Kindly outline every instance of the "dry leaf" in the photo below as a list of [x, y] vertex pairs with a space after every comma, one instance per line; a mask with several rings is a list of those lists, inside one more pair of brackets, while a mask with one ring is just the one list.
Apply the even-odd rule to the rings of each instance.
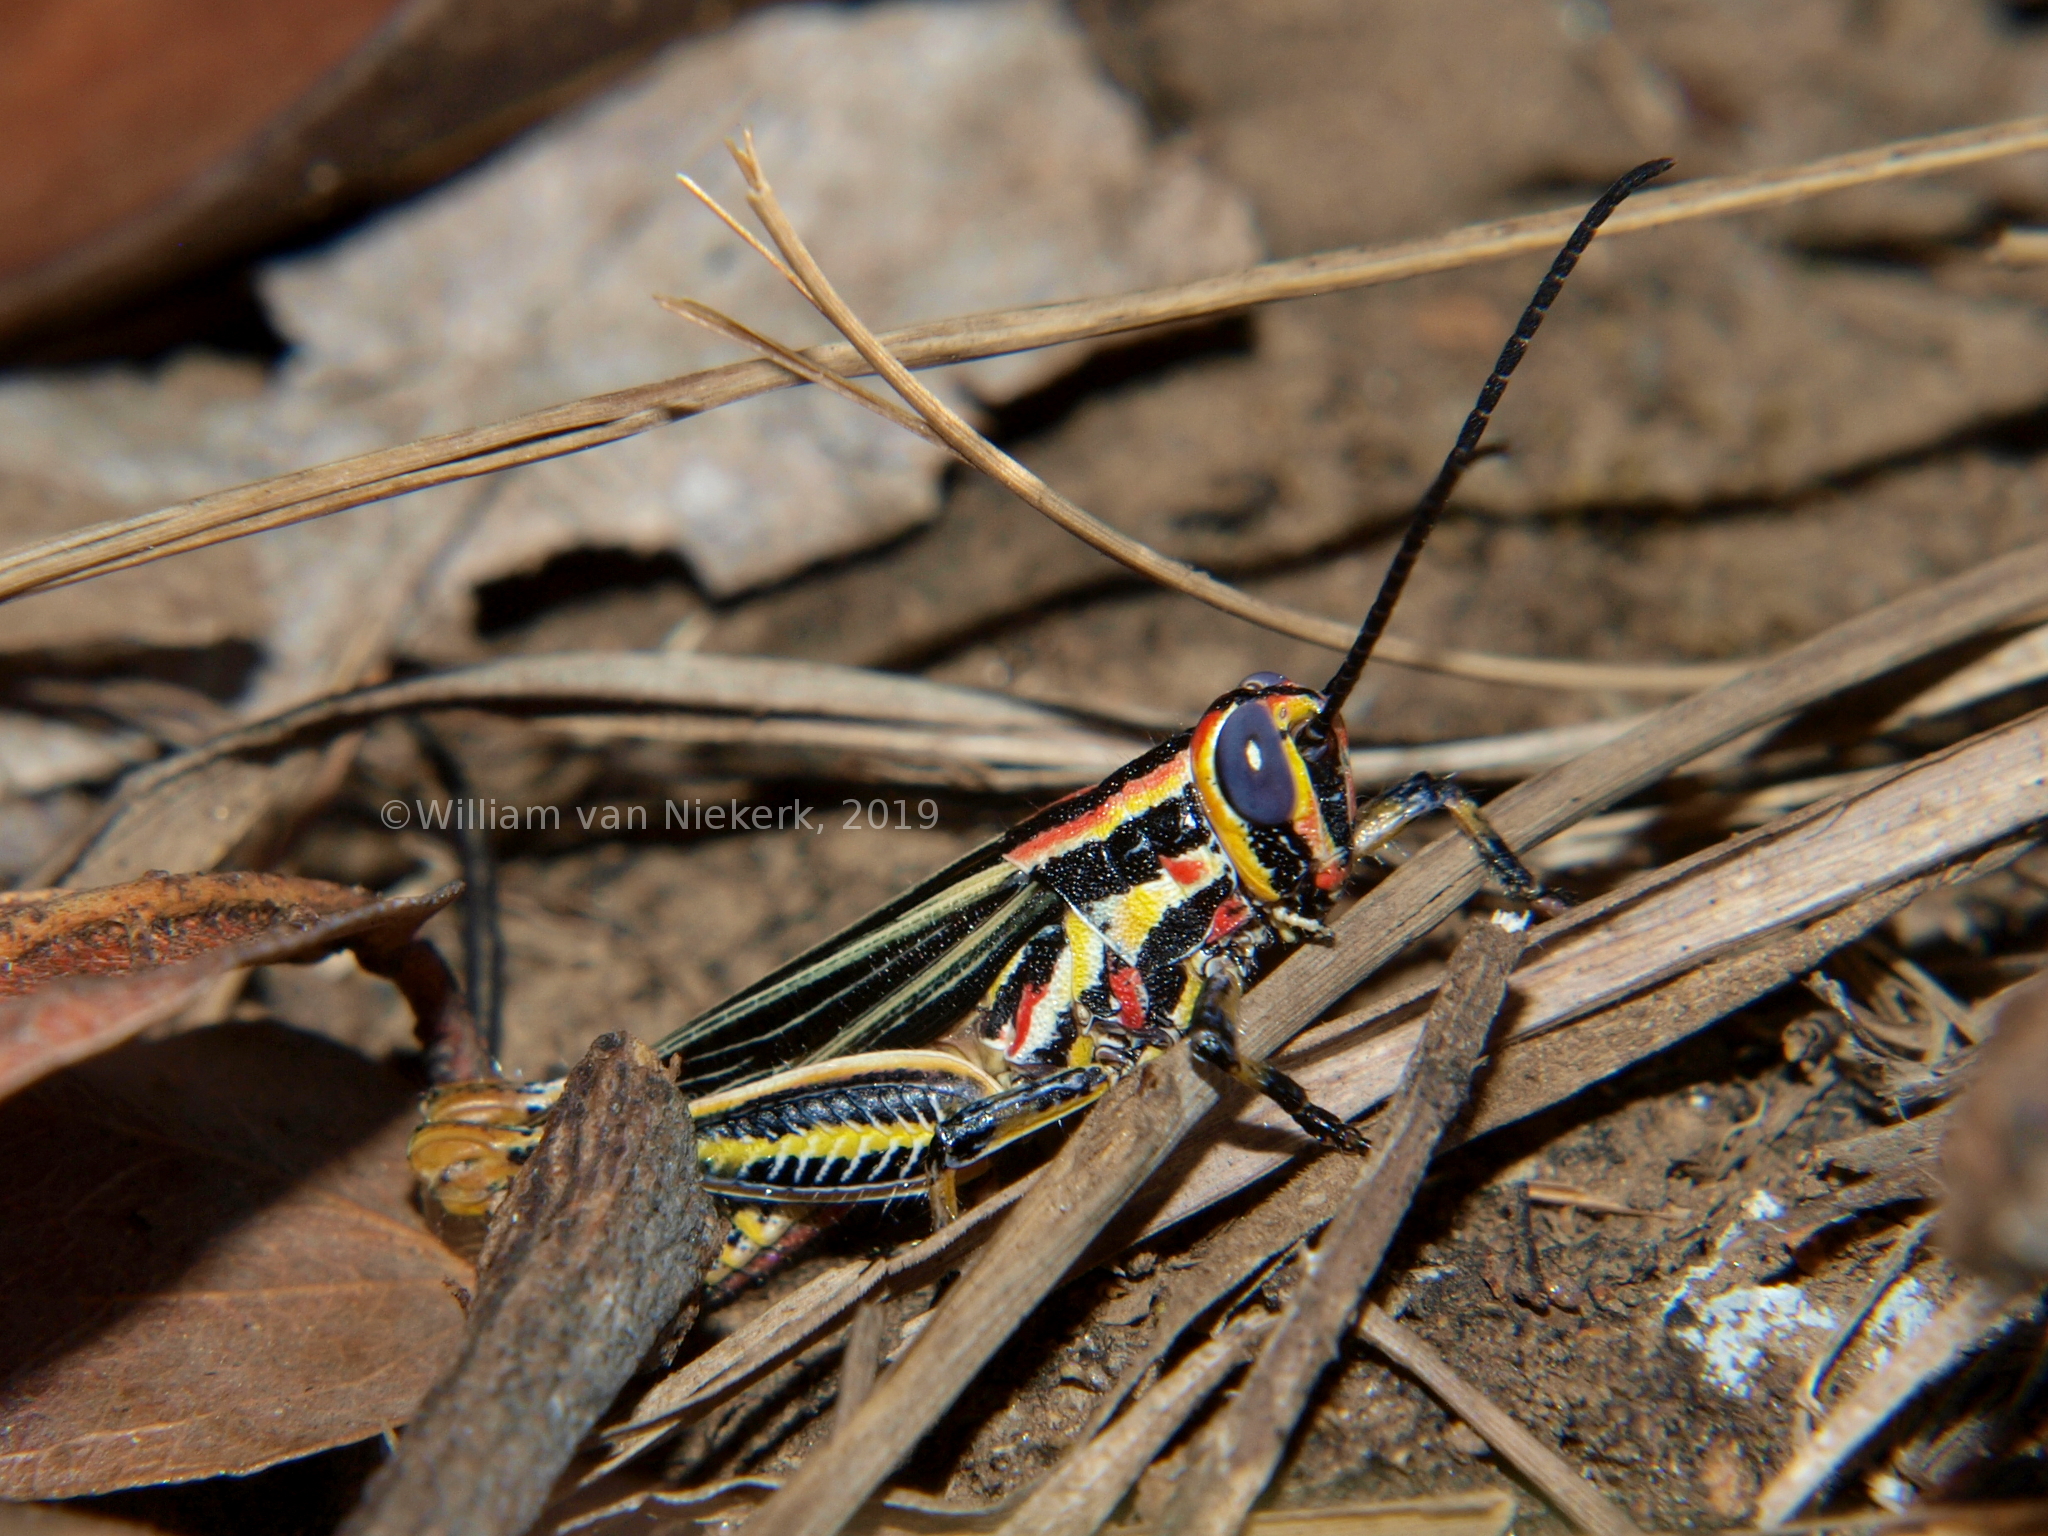
[[388, 951], [408, 940], [419, 925], [451, 900], [461, 887], [450, 886], [423, 898], [383, 898], [356, 888], [268, 874], [237, 873], [221, 875], [152, 875], [138, 881], [86, 891], [42, 891], [0, 895], [0, 1098], [62, 1067], [106, 1050], [177, 1014], [216, 977], [243, 966], [318, 958], [354, 940]]
[[376, 1434], [405, 1420], [458, 1349], [464, 1320], [453, 1288], [472, 1284], [468, 1269], [432, 1239], [412, 1206], [403, 1153], [413, 1099], [402, 1080], [322, 1040], [274, 1026], [233, 1025], [198, 1031], [98, 1059], [15, 1097], [0, 1128], [0, 1158], [13, 1172], [0, 1195], [0, 1287], [10, 1299], [0, 1326], [0, 1498], [63, 1498], [148, 1483], [239, 1473]]
[[177, 964], [221, 948], [244, 943], [284, 926], [306, 928], [324, 918], [376, 902], [372, 893], [327, 882], [265, 874], [241, 873], [218, 875], [152, 875], [136, 881], [92, 890], [9, 893], [0, 900], [0, 995], [17, 995], [57, 981]]

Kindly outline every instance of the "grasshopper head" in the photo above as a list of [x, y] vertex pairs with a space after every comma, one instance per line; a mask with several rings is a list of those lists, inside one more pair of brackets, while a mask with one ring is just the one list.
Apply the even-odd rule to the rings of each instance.
[[1341, 721], [1325, 727], [1322, 695], [1263, 672], [1214, 702], [1193, 730], [1190, 747], [1194, 779], [1211, 824], [1247, 895], [1263, 903], [1285, 903], [1312, 914], [1345, 879], [1354, 803], [1346, 740]]

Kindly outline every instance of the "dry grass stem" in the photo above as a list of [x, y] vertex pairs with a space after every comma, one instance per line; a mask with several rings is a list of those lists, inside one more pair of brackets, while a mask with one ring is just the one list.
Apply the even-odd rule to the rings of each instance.
[[[754, 1536], [831, 1536], [946, 1409], [978, 1369], [1174, 1147], [1218, 1101], [1183, 1049], [1175, 1049], [1116, 1087], [1042, 1172], [1035, 1188], [938, 1312], [933, 1323], [862, 1411], [859, 1442], [828, 1444], [756, 1518]], [[1492, 817], [1514, 847], [1529, 845], [1745, 732], [1838, 691], [2024, 615], [2048, 601], [2048, 546], [2032, 546], [1828, 630], [1731, 684], [1666, 708], [1619, 740], [1523, 785], [1492, 803]], [[1478, 886], [1478, 862], [1462, 839], [1445, 838], [1408, 862], [1335, 925], [1330, 946], [1299, 951], [1247, 995], [1241, 1028], [1247, 1049], [1261, 1055], [1275, 1050], [1390, 956], [1453, 911]]]
[[[1509, 975], [1524, 946], [1521, 928], [1479, 923], [1460, 941], [1370, 1159], [1341, 1201], [1244, 1384], [1201, 1434], [1161, 1521], [1162, 1536], [1234, 1536], [1276, 1471], [1317, 1380], [1335, 1357], [1446, 1129], [1466, 1101], [1472, 1072], [1505, 996]], [[1602, 1536], [1621, 1536], [1623, 1526], [1610, 1526]]]
[[[774, 264], [798, 289], [921, 414], [914, 415], [696, 300], [656, 297], [661, 307], [730, 340], [749, 346], [804, 380], [821, 385], [929, 442], [944, 446], [1083, 542], [1152, 581], [1260, 626], [1340, 651], [1349, 647], [1354, 626], [1255, 597], [1120, 532], [1067, 499], [985, 437], [912, 378], [839, 298], [780, 209], [752, 154], [750, 139], [741, 163], [749, 180], [750, 200], [803, 278], [779, 261]], [[1680, 664], [1591, 663], [1496, 655], [1397, 640], [1380, 644], [1383, 658], [1426, 670], [1527, 686], [1689, 693], [1739, 675], [1746, 663]], [[730, 228], [745, 233], [737, 218], [691, 182], [691, 190]], [[745, 235], [750, 247], [767, 254], [758, 239]]]
[[[1484, 1490], [1381, 1502], [1361, 1502], [1255, 1513], [1247, 1524], [1245, 1536], [1508, 1536], [1516, 1511], [1515, 1500], [1506, 1490]], [[625, 1536], [630, 1533], [731, 1530], [780, 1485], [773, 1478], [733, 1478], [701, 1488], [644, 1491], [548, 1527], [554, 1536]], [[990, 1536], [1001, 1528], [1008, 1507], [953, 1502], [905, 1489], [894, 1489], [870, 1501], [847, 1527], [852, 1536]], [[1119, 1536], [1150, 1536], [1143, 1523], [1118, 1527]]]
[[997, 1536], [1093, 1536], [1106, 1522], [1141, 1475], [1185, 1423], [1247, 1359], [1271, 1325], [1269, 1320], [1251, 1313], [1201, 1345], [1124, 1412], [1108, 1429], [1075, 1449], [1031, 1491], [998, 1530]]
[[[813, 363], [801, 353], [696, 300], [655, 295], [655, 302], [662, 308], [705, 329], [754, 350], [784, 367], [801, 379], [820, 386], [876, 414], [926, 441], [943, 448], [944, 442], [925, 421], [903, 407]], [[715, 202], [711, 204], [725, 222], [737, 228], [737, 220]], [[757, 239], [747, 237], [756, 250], [763, 249]], [[787, 272], [779, 261], [776, 267]]]
[[842, 1351], [835, 1408], [836, 1432], [843, 1432], [860, 1406], [871, 1393], [883, 1360], [883, 1338], [886, 1319], [872, 1294], [857, 1305], [848, 1324]]
[[1776, 1527], [1795, 1516], [1911, 1397], [1949, 1371], [2017, 1320], [2024, 1307], [2014, 1305], [2010, 1289], [1974, 1278], [1929, 1322], [1905, 1338], [1885, 1364], [1868, 1374], [1801, 1446], [1758, 1496], [1757, 1519], [1761, 1527]]
[[591, 715], [535, 718], [535, 728], [585, 746], [629, 740], [669, 742], [701, 749], [698, 756], [714, 769], [745, 777], [813, 777], [835, 781], [944, 787], [975, 792], [1013, 794], [1069, 790], [1093, 784], [1131, 759], [1136, 750], [1128, 739], [1069, 728], [1038, 733], [955, 730], [884, 723], [838, 722], [812, 718], [759, 720], [689, 714], [663, 716]]
[[[780, 659], [665, 651], [661, 652], [565, 652], [500, 660], [315, 700], [223, 734], [193, 749], [138, 771], [123, 784], [124, 796], [140, 795], [225, 758], [266, 754], [345, 731], [389, 715], [447, 708], [495, 708], [528, 713], [596, 705], [635, 710], [688, 710], [730, 725], [834, 722], [968, 740], [991, 763], [1118, 765], [1144, 746], [1144, 738], [1085, 728], [1070, 713], [985, 691], [875, 670]], [[1032, 745], [1042, 734], [1052, 745]]]
[[1923, 1214], [1897, 1234], [1884, 1263], [1860, 1299], [1817, 1351], [1795, 1390], [1795, 1399], [1816, 1424], [1827, 1416], [1827, 1410], [1819, 1395], [1835, 1365], [1873, 1312], [1917, 1257], [1934, 1219], [1932, 1212]]
[[785, 214], [754, 153], [750, 134], [744, 145], [730, 146], [748, 186], [748, 201], [813, 304], [956, 455], [1071, 534], [1141, 576], [1239, 618], [1288, 635], [1343, 651], [1350, 645], [1354, 626], [1309, 615], [1264, 601], [1155, 550], [1094, 517], [983, 436], [927, 387], [870, 331], [836, 291]]
[[[1468, 1135], [1541, 1108], [1672, 1043], [1674, 1027], [1688, 1033], [1817, 963], [1804, 938], [1858, 902], [1946, 868], [2048, 816], [2048, 790], [2040, 782], [2048, 747], [2039, 713], [1897, 770], [1882, 781], [1838, 796], [1632, 881], [1532, 933], [1532, 948], [1512, 980], [1503, 1043]], [[1391, 1094], [1421, 1034], [1417, 1022], [1378, 1027], [1428, 994], [1420, 986], [1360, 1015], [1335, 1020], [1302, 1038], [1286, 1066], [1319, 1101], [1347, 1117], [1360, 1115]], [[1200, 1136], [1147, 1230], [1158, 1231], [1269, 1174], [1289, 1157], [1258, 1134]], [[1537, 1093], [1523, 1086], [1522, 1059], [1544, 1060], [1540, 1037], [1561, 1030], [1574, 1037], [1556, 1052], [1571, 1071], [1542, 1070]], [[1611, 1020], [1626, 1015], [1634, 1022], [1614, 1029], [1616, 1050], [1595, 1049], [1581, 1037], [1580, 1020], [1607, 1035]], [[1286, 1124], [1260, 1104], [1239, 1112], [1246, 1124], [1276, 1131]], [[1755, 946], [1782, 933], [1799, 969], [1785, 970], [1770, 944]]]
[[[436, 436], [237, 487], [144, 514], [90, 526], [19, 548], [0, 558], [0, 600], [438, 485], [574, 452], [799, 382], [782, 364], [760, 361], [721, 367], [543, 409], [498, 424]], [[1270, 263], [1240, 274], [1140, 293], [929, 322], [893, 332], [883, 339], [888, 351], [910, 367], [929, 367], [1221, 314], [1258, 304], [1376, 284], [1551, 248], [1577, 221], [1576, 208], [1475, 226], [1440, 237]], [[1769, 207], [1885, 180], [1938, 173], [2048, 146], [2048, 119], [2031, 118], [1896, 143], [1785, 169], [1698, 181], [1638, 195], [1606, 225], [1609, 235]], [[1381, 658], [1404, 665], [1458, 666], [1464, 674], [1553, 686], [1624, 687], [1658, 691], [1701, 686], [1711, 673], [1686, 678], [1659, 667], [1635, 668], [1636, 681], [1571, 679], [1571, 664], [1502, 657], [1508, 668], [1471, 671], [1454, 653], [1382, 641]], [[829, 345], [804, 354], [828, 373], [859, 372], [859, 359], [850, 347]]]
[[784, 262], [689, 175], [678, 173], [677, 179], [698, 201], [777, 271], [809, 302], [810, 296], [803, 283]]
[[1421, 1383], [1530, 1482], [1577, 1527], [1591, 1536], [1634, 1536], [1638, 1528], [1616, 1504], [1596, 1488], [1583, 1474], [1463, 1377], [1433, 1348], [1377, 1305], [1369, 1303], [1361, 1311], [1356, 1334]]

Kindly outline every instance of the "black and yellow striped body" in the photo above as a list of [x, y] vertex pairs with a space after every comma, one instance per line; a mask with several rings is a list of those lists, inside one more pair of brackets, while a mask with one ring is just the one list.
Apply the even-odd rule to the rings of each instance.
[[[659, 1054], [680, 1059], [708, 1185], [733, 1196], [788, 1204], [891, 1199], [921, 1187], [946, 1207], [955, 1171], [1089, 1102], [1149, 1053], [1183, 1037], [1198, 1058], [1255, 1086], [1322, 1142], [1357, 1152], [1364, 1140], [1270, 1064], [1241, 1056], [1233, 1017], [1234, 999], [1263, 954], [1323, 933], [1320, 920], [1353, 868], [1416, 817], [1447, 810], [1507, 891], [1533, 901], [1538, 886], [1460, 788], [1422, 774], [1358, 809], [1341, 713], [1453, 488], [1474, 458], [1495, 405], [1565, 279], [1613, 208], [1670, 163], [1661, 160], [1629, 172], [1595, 203], [1558, 254], [1486, 382], [1456, 444], [1418, 508], [1345, 659], [1321, 694], [1260, 673], [1215, 701], [1191, 730], [1141, 756], [1094, 787], [1056, 804], [662, 1040]], [[484, 1209], [544, 1131], [548, 1087], [487, 1082], [437, 1091], [412, 1146], [415, 1165], [444, 1207]], [[776, 1246], [773, 1220], [734, 1234], [734, 1275]], [[933, 1049], [958, 1031], [958, 1054]]]
[[[1186, 1031], [1213, 963], [1226, 958], [1238, 975], [1326, 905], [1350, 820], [1350, 786], [1339, 749], [1334, 776], [1289, 769], [1302, 781], [1300, 826], [1244, 826], [1217, 785], [1216, 739], [1239, 709], [1271, 713], [1281, 729], [1316, 696], [1288, 686], [1258, 685], [1225, 695], [1194, 730], [1161, 744], [1094, 787], [1056, 803], [662, 1040], [660, 1054], [680, 1057], [708, 1187], [732, 1197], [774, 1202], [886, 1200], [921, 1190], [939, 1172], [1083, 1104], [1143, 1056]], [[451, 1210], [486, 1206], [544, 1125], [550, 1085], [506, 1086], [500, 1113], [481, 1108], [493, 1085], [467, 1085], [432, 1096], [414, 1160]], [[985, 1109], [949, 1151], [940, 1127], [976, 1106], [996, 1102], [1009, 1121], [990, 1127]], [[961, 1025], [959, 1054], [929, 1049]]]
[[872, 1200], [925, 1192], [932, 1173], [931, 1151], [942, 1121], [1001, 1091], [1001, 1084], [950, 1052], [897, 1050], [796, 1069], [760, 1083], [691, 1102], [699, 1161], [707, 1187], [717, 1193], [755, 1200], [818, 1202]]

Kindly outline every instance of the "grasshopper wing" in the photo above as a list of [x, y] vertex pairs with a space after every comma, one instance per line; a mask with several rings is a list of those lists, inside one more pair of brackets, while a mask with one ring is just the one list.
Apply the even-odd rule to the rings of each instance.
[[1060, 898], [1001, 857], [1003, 843], [995, 841], [967, 855], [899, 898], [819, 944], [659, 1042], [659, 1054], [683, 1053], [683, 1091], [696, 1097], [795, 1064], [859, 1052], [927, 1046], [971, 1011], [1004, 963], [1030, 935], [1056, 916]]

